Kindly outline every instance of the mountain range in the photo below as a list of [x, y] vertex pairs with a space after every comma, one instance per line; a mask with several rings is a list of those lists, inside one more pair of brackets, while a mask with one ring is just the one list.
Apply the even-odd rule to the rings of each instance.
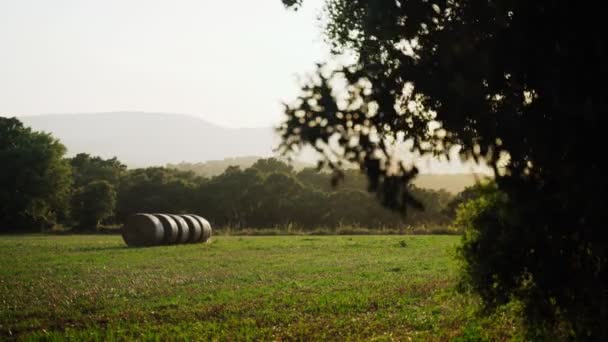
[[115, 157], [130, 167], [142, 167], [184, 162], [196, 162], [244, 156], [252, 156], [267, 157], [272, 155], [274, 146], [279, 142], [272, 127], [232, 129], [216, 125], [197, 117], [178, 114], [130, 112], [113, 112], [109, 113], [77, 114], [50, 114], [18, 117], [24, 124], [34, 129], [51, 133], [67, 147], [69, 156], [84, 152], [106, 158]]

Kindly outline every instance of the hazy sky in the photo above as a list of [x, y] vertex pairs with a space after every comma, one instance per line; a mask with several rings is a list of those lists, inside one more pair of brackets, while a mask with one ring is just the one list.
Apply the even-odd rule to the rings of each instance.
[[182, 113], [196, 115], [215, 123], [232, 127], [268, 126], [277, 124], [281, 118], [281, 101], [293, 99], [298, 93], [297, 76], [312, 70], [315, 62], [326, 59], [327, 54], [316, 18], [321, 0], [306, 0], [307, 6], [296, 13], [285, 10], [280, 0], [232, 0], [228, 1], [184, 0], [0, 0], [0, 115], [5, 116], [53, 113], [72, 113], [114, 111], [145, 111]]
[[[304, 7], [297, 12], [285, 10], [280, 0], [35, 0], [0, 0], [0, 116], [19, 116], [52, 113], [76, 113], [122, 111], [140, 111], [190, 114], [227, 127], [276, 126], [282, 119], [282, 101], [292, 101], [300, 93], [296, 75], [303, 76], [314, 69], [314, 64], [329, 58], [328, 48], [324, 44], [318, 19], [323, 0], [307, 0]], [[454, 161], [450, 165], [433, 161], [436, 171], [464, 172], [471, 168]]]

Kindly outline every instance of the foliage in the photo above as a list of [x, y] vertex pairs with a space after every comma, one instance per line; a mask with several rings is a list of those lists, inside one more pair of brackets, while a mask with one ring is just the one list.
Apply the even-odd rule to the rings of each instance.
[[72, 196], [72, 216], [78, 223], [78, 230], [91, 230], [97, 229], [102, 221], [113, 215], [116, 204], [116, 191], [113, 185], [107, 181], [102, 180], [93, 181], [77, 189]]
[[487, 328], [487, 340], [504, 341], [517, 332], [517, 312], [505, 312], [481, 323], [473, 314], [477, 304], [474, 298], [454, 293], [451, 289], [458, 279], [458, 267], [453, 253], [459, 239], [453, 236], [361, 236], [216, 237], [209, 244], [170, 246], [138, 249], [126, 248], [119, 236], [95, 235], [66, 236], [0, 236], [0, 340], [93, 340], [104, 341], [131, 340], [292, 341], [379, 340], [448, 341], [456, 336], [471, 337], [470, 326]]
[[[437, 190], [443, 189], [455, 194], [463, 190], [468, 186], [473, 186], [479, 179], [483, 179], [488, 175], [482, 174], [459, 174], [420, 174], [413, 180], [413, 184], [419, 188], [423, 188]], [[166, 164], [167, 168], [183, 171], [191, 171], [197, 175], [205, 178], [209, 178], [220, 175], [230, 166], [238, 166], [242, 169], [246, 169], [262, 158], [258, 157], [242, 157], [238, 158], [227, 158], [223, 160], [219, 160], [196, 163], [190, 163], [184, 162], [177, 164]], [[296, 173], [306, 172], [320, 181], [314, 187], [321, 189], [328, 189], [327, 192], [332, 190], [331, 184], [327, 182], [323, 173], [316, 172], [319, 171], [311, 165], [292, 160], [289, 163], [293, 168]], [[357, 182], [362, 181], [361, 189], [367, 186], [365, 178], [360, 177], [360, 171], [354, 168], [343, 170], [345, 175], [342, 184], [349, 184], [351, 179], [356, 179]], [[276, 158], [284, 162], [281, 158]], [[351, 177], [353, 174], [355, 178]]]
[[449, 201], [445, 207], [443, 214], [451, 218], [456, 219], [457, 211], [460, 206], [465, 203], [471, 200], [479, 198], [485, 194], [489, 191], [494, 191], [497, 184], [486, 181], [482, 181], [474, 185], [466, 187], [465, 189], [457, 194], [452, 198]]
[[290, 165], [286, 163], [275, 158], [269, 158], [265, 159], [259, 159], [250, 167], [257, 170], [263, 173], [282, 173], [289, 174], [293, 172], [294, 168]]
[[[277, 159], [259, 159], [250, 167], [244, 170], [237, 166], [229, 167], [221, 174], [209, 179], [196, 176], [192, 173], [165, 168], [129, 169], [121, 180], [118, 194], [117, 217], [119, 221], [134, 212], [157, 212], [196, 213], [208, 218], [215, 227], [266, 229], [280, 227], [309, 230], [342, 226], [353, 226], [374, 229], [389, 227], [400, 229], [410, 225], [431, 224], [446, 224], [449, 218], [441, 213], [451, 196], [447, 192], [419, 189], [412, 189], [430, 209], [425, 212], [414, 212], [404, 221], [400, 215], [387, 210], [377, 203], [374, 196], [366, 191], [365, 178], [358, 171], [352, 170], [352, 177], [337, 187], [330, 187], [331, 174], [308, 169], [297, 172], [289, 165]], [[359, 205], [360, 209], [354, 210]]]
[[222, 160], [217, 160], [195, 163], [182, 162], [177, 164], [167, 164], [166, 167], [172, 169], [176, 169], [182, 171], [189, 171], [193, 172], [197, 175], [208, 178], [222, 174], [229, 166], [238, 166], [244, 169], [252, 166], [260, 157], [248, 157], [226, 158]]
[[[607, 39], [601, 28], [605, 15], [587, 2], [523, 1], [437, 1], [415, 0], [399, 1], [325, 0], [326, 34], [335, 51], [349, 56], [353, 63], [332, 67], [324, 64], [303, 88], [301, 97], [286, 107], [287, 118], [281, 129], [284, 152], [296, 150], [308, 144], [325, 154], [329, 165], [338, 168], [343, 161], [359, 164], [369, 177], [372, 188], [379, 192], [385, 205], [399, 210], [418, 205], [406, 186], [417, 173], [415, 167], [396, 161], [400, 147], [425, 155], [431, 154], [448, 157], [451, 148], [459, 144], [462, 157], [483, 158], [495, 169], [497, 186], [507, 197], [504, 209], [498, 210], [502, 203], [480, 208], [481, 220], [493, 225], [483, 237], [498, 239], [495, 246], [472, 250], [466, 257], [472, 264], [506, 258], [500, 265], [498, 285], [504, 292], [480, 293], [488, 303], [503, 302], [505, 297], [519, 299], [524, 303], [531, 332], [548, 327], [570, 326], [573, 339], [608, 340], [608, 232], [604, 227], [608, 214], [602, 189], [606, 188], [606, 166], [599, 160], [605, 153], [603, 140], [607, 117], [606, 97], [601, 86], [608, 75]], [[494, 284], [492, 279], [474, 277], [480, 290]], [[300, 6], [301, 0], [283, 0], [286, 6]]]
[[0, 231], [45, 230], [56, 224], [57, 220], [67, 216], [69, 207], [69, 197], [71, 186], [70, 168], [68, 163], [63, 159], [66, 149], [60, 142], [47, 133], [37, 132], [27, 128], [16, 118], [0, 118]]
[[266, 228], [280, 226], [291, 226], [310, 230], [320, 227], [331, 228], [343, 225], [364, 227], [377, 229], [383, 227], [400, 227], [430, 223], [440, 224], [447, 222], [447, 218], [440, 213], [450, 197], [448, 192], [417, 189], [411, 190], [420, 195], [431, 210], [424, 212], [414, 212], [404, 221], [400, 215], [387, 210], [377, 203], [374, 196], [366, 191], [365, 177], [355, 170], [347, 171], [351, 175], [338, 187], [330, 186], [331, 174], [308, 168], [296, 172], [286, 164], [275, 159], [257, 161], [252, 167], [245, 170], [235, 167], [227, 169], [223, 174], [201, 183], [196, 191], [193, 211], [209, 218], [216, 225], [237, 228]]
[[162, 213], [182, 213], [190, 210], [193, 197], [193, 190], [200, 178], [192, 173], [159, 167], [151, 167], [144, 169], [137, 169], [129, 171], [121, 180], [118, 191], [118, 196], [116, 212], [118, 220], [121, 221], [131, 214], [139, 212]]
[[93, 181], [106, 181], [116, 188], [118, 187], [122, 176], [126, 173], [126, 165], [122, 164], [116, 157], [109, 159], [104, 159], [84, 153], [79, 153], [74, 157], [69, 159], [72, 169], [73, 180], [75, 189], [86, 185]]
[[[220, 175], [230, 166], [238, 166], [242, 169], [246, 169], [250, 167], [258, 161], [263, 158], [255, 156], [248, 156], [246, 157], [225, 158], [222, 160], [213, 160], [196, 163], [183, 162], [176, 164], [167, 164], [166, 168], [177, 169], [183, 171], [191, 171], [200, 176], [208, 178]], [[299, 161], [291, 161], [290, 164], [294, 169], [298, 170], [308, 166], [308, 164], [297, 162]], [[277, 159], [285, 163], [286, 160]]]
[[[63, 179], [68, 187], [53, 194], [65, 199], [65, 207], [59, 218], [62, 225], [75, 227], [75, 231], [92, 230], [102, 224], [121, 224], [128, 215], [139, 212], [196, 213], [204, 216], [216, 227], [227, 227], [235, 229], [280, 229], [310, 231], [321, 229], [336, 232], [340, 229], [359, 229], [412, 231], [412, 225], [420, 228], [424, 225], [438, 226], [447, 224], [448, 218], [442, 212], [451, 196], [448, 192], [422, 189], [412, 186], [410, 190], [416, 194], [427, 208], [425, 212], [415, 211], [405, 219], [399, 215], [383, 208], [367, 190], [366, 177], [356, 170], [347, 170], [343, 173], [347, 176], [340, 184], [331, 185], [332, 174], [311, 168], [305, 168], [297, 171], [290, 165], [278, 159], [273, 158], [257, 160], [244, 170], [235, 166], [229, 167], [222, 173], [211, 178], [202, 178], [193, 172], [160, 167], [128, 170], [117, 158], [106, 159], [81, 153], [72, 158], [58, 160], [72, 176], [66, 175]], [[28, 174], [31, 164], [13, 164], [25, 171], [20, 174]], [[3, 198], [0, 204], [9, 210], [15, 204]], [[15, 226], [31, 227], [31, 223], [21, 222]], [[68, 186], [73, 183], [73, 192]], [[72, 215], [66, 215], [69, 208]], [[14, 172], [9, 176], [17, 177]]]

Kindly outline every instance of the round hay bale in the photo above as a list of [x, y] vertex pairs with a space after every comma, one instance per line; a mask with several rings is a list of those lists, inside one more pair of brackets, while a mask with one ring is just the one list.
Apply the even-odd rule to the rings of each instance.
[[164, 230], [162, 224], [158, 218], [149, 214], [138, 213], [130, 216], [126, 222], [122, 229], [122, 235], [123, 239], [128, 246], [134, 246], [138, 247], [145, 246], [153, 246], [162, 244], [164, 236]]
[[203, 229], [202, 231], [201, 242], [207, 242], [210, 238], [212, 234], [212, 229], [210, 224], [207, 220], [200, 216], [191, 214], [191, 216], [197, 219], [201, 225]]
[[205, 220], [201, 217], [197, 215], [193, 214], [188, 214], [188, 215], [196, 220], [199, 224], [201, 228], [201, 235], [199, 241], [196, 242], [204, 242], [205, 240], [206, 231]]
[[175, 221], [177, 225], [178, 231], [176, 242], [178, 244], [180, 244], [187, 243], [190, 238], [190, 231], [189, 227], [187, 223], [181, 216], [177, 215], [169, 214], [168, 216], [172, 217]]
[[168, 215], [162, 214], [152, 214], [159, 219], [163, 227], [164, 231], [164, 237], [163, 242], [166, 244], [175, 244], [177, 240], [178, 234], [178, 226], [176, 222], [173, 218]]
[[182, 214], [184, 215], [180, 215], [187, 223], [190, 233], [190, 237], [188, 241], [188, 243], [195, 243], [199, 242], [202, 234], [202, 228], [198, 220], [191, 216], [186, 214]]

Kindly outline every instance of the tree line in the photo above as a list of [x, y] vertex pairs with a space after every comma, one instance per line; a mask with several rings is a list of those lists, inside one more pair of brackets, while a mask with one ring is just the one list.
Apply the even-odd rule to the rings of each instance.
[[0, 176], [0, 230], [17, 232], [49, 230], [58, 226], [68, 227], [76, 231], [92, 231], [104, 224], [121, 224], [130, 214], [140, 212], [196, 213], [204, 216], [217, 227], [246, 228], [293, 228], [307, 230], [345, 226], [352, 227], [404, 229], [408, 227], [424, 225], [446, 225], [453, 214], [449, 210], [453, 196], [445, 190], [438, 191], [418, 188], [412, 185], [411, 190], [424, 206], [425, 210], [413, 211], [407, 216], [386, 209], [377, 200], [374, 194], [367, 191], [367, 178], [356, 170], [348, 170], [339, 186], [332, 185], [332, 174], [308, 167], [297, 171], [289, 164], [274, 158], [260, 159], [247, 168], [232, 166], [214, 177], [201, 177], [192, 172], [163, 167], [129, 169], [115, 157], [107, 159], [82, 153], [70, 158], [65, 157], [66, 149], [57, 139], [47, 133], [33, 131], [14, 118], [0, 118], [0, 161], [3, 166]]

